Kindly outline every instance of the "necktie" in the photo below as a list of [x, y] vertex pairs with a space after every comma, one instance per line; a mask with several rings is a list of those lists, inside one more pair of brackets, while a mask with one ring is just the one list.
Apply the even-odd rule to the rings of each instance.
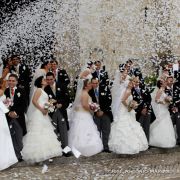
[[53, 71], [55, 79], [57, 78], [56, 75], [56, 70]]
[[97, 72], [97, 76], [99, 79], [99, 70], [95, 71]]
[[95, 96], [98, 103], [99, 101], [99, 94], [98, 89], [95, 89], [94, 93], [95, 91]]
[[56, 93], [56, 86], [54, 85], [52, 86], [52, 90], [55, 96]]
[[95, 89], [95, 96], [98, 97], [99, 96], [98, 89]]
[[13, 98], [14, 95], [14, 88], [11, 88], [11, 94]]
[[137, 93], [140, 95], [141, 93], [139, 88], [136, 88]]

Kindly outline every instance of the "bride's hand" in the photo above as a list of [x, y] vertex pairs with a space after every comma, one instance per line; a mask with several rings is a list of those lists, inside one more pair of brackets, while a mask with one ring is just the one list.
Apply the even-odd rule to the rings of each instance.
[[41, 109], [41, 111], [43, 115], [47, 115], [48, 111], [47, 109]]
[[97, 117], [99, 117], [103, 116], [104, 112], [103, 114], [103, 111], [100, 110], [96, 112]]

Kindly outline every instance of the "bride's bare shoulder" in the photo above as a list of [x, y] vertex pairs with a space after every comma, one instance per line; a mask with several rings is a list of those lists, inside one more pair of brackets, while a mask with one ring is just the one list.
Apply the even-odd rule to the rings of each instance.
[[4, 93], [4, 92], [1, 88], [0, 90], [0, 95], [1, 97]]

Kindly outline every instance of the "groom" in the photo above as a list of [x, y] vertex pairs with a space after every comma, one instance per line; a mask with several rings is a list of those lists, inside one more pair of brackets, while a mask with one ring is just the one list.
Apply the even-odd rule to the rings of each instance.
[[[48, 95], [50, 100], [51, 99], [56, 100], [56, 103], [53, 104], [57, 107], [53, 113], [49, 113], [50, 117], [52, 118], [53, 122], [56, 122], [57, 126], [57, 133], [61, 134], [60, 135], [60, 140], [62, 144], [62, 148], [66, 148], [64, 147], [68, 146], [68, 135], [69, 125], [68, 121], [67, 110], [66, 110], [69, 105], [70, 101], [70, 99], [68, 91], [66, 85], [63, 84], [59, 82], [56, 82], [54, 74], [55, 73], [49, 72], [46, 75], [46, 80], [48, 85], [47, 85], [44, 90]], [[68, 154], [63, 154], [66, 156], [68, 156]]]
[[173, 124], [174, 125], [176, 125], [177, 139], [177, 145], [180, 145], [180, 113], [178, 108], [180, 103], [179, 95], [180, 93], [180, 89], [179, 85], [180, 81], [179, 82], [180, 78], [179, 76], [177, 80], [174, 84], [174, 80], [172, 76], [168, 76], [170, 77], [167, 77], [166, 81], [166, 85], [165, 92], [168, 96], [172, 97], [172, 102], [170, 102], [169, 106], [169, 110]]
[[134, 86], [132, 89], [132, 94], [134, 102], [135, 100], [138, 104], [138, 106], [136, 110], [135, 108], [136, 114], [136, 119], [141, 125], [144, 131], [148, 141], [149, 141], [149, 134], [150, 124], [155, 118], [154, 114], [152, 110], [151, 101], [151, 96], [147, 89], [144, 88], [140, 86], [140, 82], [139, 77], [135, 77], [133, 80]]
[[23, 135], [25, 135], [27, 131], [26, 130], [25, 117], [24, 113], [25, 113], [27, 103], [26, 102], [26, 97], [24, 92], [22, 88], [17, 87], [18, 81], [18, 76], [15, 74], [10, 74], [8, 80], [8, 86], [9, 86], [5, 91], [4, 93], [6, 97], [12, 100], [12, 105], [8, 108], [10, 109], [8, 113], [6, 115], [10, 129], [11, 134], [14, 148], [16, 153], [17, 158], [18, 158], [20, 162], [22, 158], [20, 153], [23, 147], [22, 142]]
[[94, 120], [97, 126], [99, 132], [102, 137], [102, 138], [104, 149], [103, 153], [104, 152], [110, 153], [111, 152], [109, 149], [108, 143], [110, 132], [111, 127], [111, 123], [113, 120], [113, 116], [111, 110], [111, 106], [112, 100], [111, 93], [108, 87], [109, 86], [103, 86], [99, 85], [99, 80], [96, 78], [92, 78], [91, 83], [92, 81], [92, 87], [93, 87], [89, 92], [90, 97], [91, 95], [92, 100], [94, 103], [98, 103], [100, 106], [100, 111], [95, 113], [94, 118]]

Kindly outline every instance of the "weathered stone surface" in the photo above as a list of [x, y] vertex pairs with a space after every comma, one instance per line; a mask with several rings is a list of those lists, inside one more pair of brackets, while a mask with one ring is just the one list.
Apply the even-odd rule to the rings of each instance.
[[41, 180], [57, 180], [88, 179], [86, 180], [95, 179], [99, 180], [103, 179], [107, 180], [116, 179], [120, 180], [123, 179], [129, 179], [127, 180], [135, 179], [139, 180], [144, 179], [160, 180], [161, 179], [180, 179], [180, 147], [170, 149], [161, 149], [153, 148], [145, 152], [143, 152], [137, 155], [117, 155], [112, 153], [110, 154], [102, 153], [92, 157], [87, 158], [83, 157], [79, 159], [72, 157], [67, 158], [65, 157], [55, 158], [53, 162], [54, 163], [44, 162], [48, 167], [48, 172], [41, 174], [43, 165], [28, 165], [24, 162], [18, 164], [0, 173], [0, 179], [3, 180]]

